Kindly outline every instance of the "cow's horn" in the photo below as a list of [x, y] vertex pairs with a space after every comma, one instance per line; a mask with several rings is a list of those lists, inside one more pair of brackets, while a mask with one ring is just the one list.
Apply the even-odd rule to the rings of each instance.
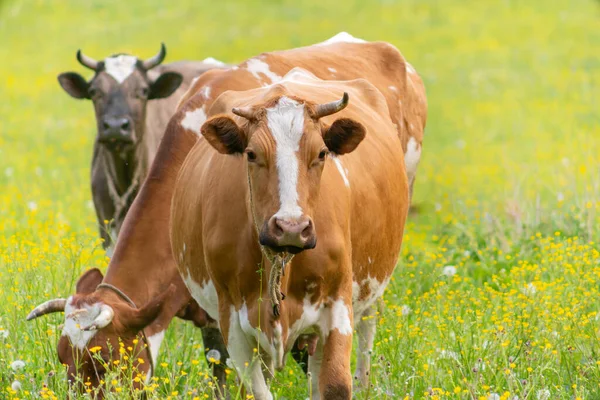
[[342, 99], [328, 103], [318, 105], [316, 108], [315, 117], [317, 119], [336, 113], [342, 110], [347, 106], [349, 101], [349, 97], [348, 93], [344, 92]]
[[103, 304], [100, 308], [100, 312], [98, 315], [90, 325], [81, 330], [88, 331], [100, 329], [105, 327], [110, 324], [114, 316], [114, 310], [110, 306]]
[[95, 60], [87, 56], [80, 51], [82, 50], [78, 50], [77, 53], [77, 59], [82, 65], [95, 71], [97, 70], [98, 66], [98, 61]]
[[166, 48], [164, 44], [165, 43], [161, 43], [161, 48], [158, 54], [147, 60], [143, 61], [142, 65], [145, 70], [148, 70], [157, 66], [162, 63], [166, 56]]
[[64, 312], [67, 300], [62, 298], [54, 299], [47, 301], [40, 305], [30, 312], [26, 318], [27, 321], [31, 320], [46, 314], [57, 312]]
[[248, 107], [236, 107], [232, 108], [232, 113], [241, 117], [245, 118], [249, 120], [254, 120], [255, 118], [255, 111], [252, 107], [246, 106]]

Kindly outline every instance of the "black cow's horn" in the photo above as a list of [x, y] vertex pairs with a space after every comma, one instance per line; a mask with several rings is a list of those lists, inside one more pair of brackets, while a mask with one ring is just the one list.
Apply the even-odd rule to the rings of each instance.
[[348, 93], [344, 92], [342, 99], [328, 103], [318, 105], [316, 108], [315, 117], [317, 119], [336, 113], [342, 110], [347, 106], [349, 101], [349, 97]]
[[82, 50], [78, 50], [77, 53], [77, 59], [82, 65], [95, 71], [97, 70], [98, 66], [98, 61], [95, 60], [85, 55], [80, 51]]
[[165, 43], [161, 43], [161, 48], [158, 54], [157, 54], [151, 58], [142, 62], [142, 65], [145, 70], [148, 70], [157, 66], [162, 63], [166, 56], [166, 48], [164, 44]]
[[26, 319], [28, 321], [47, 314], [57, 312], [64, 312], [67, 300], [62, 298], [57, 299], [53, 299], [46, 302], [38, 306], [33, 310], [29, 314]]

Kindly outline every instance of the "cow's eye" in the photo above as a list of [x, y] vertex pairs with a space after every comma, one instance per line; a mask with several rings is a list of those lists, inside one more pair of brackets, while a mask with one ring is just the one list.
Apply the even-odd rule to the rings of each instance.
[[323, 161], [327, 155], [328, 154], [328, 150], [322, 149], [324, 150], [321, 150], [318, 156], [319, 160]]
[[246, 150], [246, 152], [247, 158], [249, 162], [255, 162], [257, 158], [256, 153], [251, 150]]
[[88, 93], [91, 98], [96, 97], [97, 94], [98, 96], [99, 91], [95, 88], [92, 87], [88, 89]]

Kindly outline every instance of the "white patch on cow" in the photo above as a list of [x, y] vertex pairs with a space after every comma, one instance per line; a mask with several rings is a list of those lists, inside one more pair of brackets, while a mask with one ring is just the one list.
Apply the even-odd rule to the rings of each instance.
[[83, 329], [91, 325], [95, 319], [100, 313], [102, 303], [95, 303], [91, 305], [83, 304], [81, 308], [77, 308], [71, 304], [73, 299], [71, 295], [67, 300], [65, 307], [65, 321], [62, 333], [63, 336], [67, 336], [73, 346], [74, 346], [80, 350], [83, 350], [91, 338], [96, 334], [97, 330], [84, 331]]
[[332, 157], [333, 160], [339, 172], [343, 179], [344, 183], [346, 187], [350, 187], [350, 183], [348, 178], [347, 175], [347, 170], [344, 169], [342, 164], [339, 158], [335, 157]]
[[275, 83], [280, 81], [283, 78], [271, 71], [269, 65], [263, 61], [257, 58], [253, 58], [248, 60], [246, 64], [246, 69], [253, 74], [252, 75], [258, 79], [262, 79], [259, 74], [263, 75], [271, 81], [268, 83]]
[[351, 43], [366, 43], [366, 41], [362, 39], [358, 38], [357, 38], [346, 32], [341, 32], [323, 42], [319, 43], [318, 45], [325, 45], [342, 42]]
[[195, 133], [202, 138], [201, 131], [201, 127], [207, 119], [203, 104], [201, 108], [196, 109], [192, 111], [187, 111], [181, 123], [182, 127]]
[[320, 81], [315, 75], [305, 69], [299, 67], [295, 67], [291, 70], [279, 81], [277, 83], [289, 82], [305, 84], [313, 84], [317, 81]]
[[394, 86], [389, 86], [388, 88], [393, 91], [396, 92], [399, 90]]
[[355, 376], [359, 383], [365, 388], [369, 380], [368, 375], [370, 368], [371, 353], [376, 331], [376, 321], [375, 316], [376, 312], [375, 307], [371, 306], [364, 312], [356, 322], [358, 341], [358, 346], [356, 352], [356, 365]]
[[338, 71], [334, 68], [330, 67], [328, 67], [328, 69], [331, 73], [335, 73]]
[[369, 255], [368, 260], [369, 264], [372, 264], [373, 263], [371, 258]]
[[127, 55], [117, 55], [119, 56], [106, 58], [104, 61], [105, 68], [105, 72], [111, 76], [120, 84], [126, 79], [135, 71], [137, 59], [136, 57]]
[[275, 215], [276, 218], [299, 218], [302, 214], [302, 210], [298, 203], [298, 192], [297, 188], [298, 176], [298, 161], [296, 153], [299, 149], [299, 143], [303, 133], [304, 123], [304, 105], [297, 102], [284, 96], [280, 98], [277, 104], [273, 107], [267, 109], [267, 124], [276, 143], [276, 165], [279, 181], [279, 186], [280, 208]]
[[[156, 365], [161, 344], [165, 336], [165, 332], [164, 330], [147, 337], [149, 347], [152, 358], [153, 365]], [[151, 375], [151, 370], [148, 375]]]
[[211, 90], [211, 87], [207, 85], [208, 86], [204, 86], [201, 91], [202, 96], [206, 99], [209, 99]]
[[412, 73], [410, 74], [415, 74], [416, 72], [416, 71], [413, 66], [409, 63], [407, 61], [406, 66], [407, 72]]
[[187, 275], [182, 278], [191, 295], [196, 301], [209, 315], [209, 316], [217, 321], [219, 320], [218, 307], [218, 298], [216, 289], [212, 281], [208, 279], [202, 286], [193, 279], [188, 271]]
[[408, 178], [411, 183], [416, 175], [418, 165], [421, 155], [421, 147], [413, 136], [408, 140], [407, 149], [405, 156], [405, 164]]
[[228, 350], [233, 364], [238, 373], [241, 378], [250, 380], [249, 384], [245, 385], [248, 391], [252, 393], [256, 399], [272, 400], [273, 398], [266, 383], [259, 360], [253, 360], [253, 348], [240, 324], [240, 314], [235, 310], [235, 306], [231, 304], [230, 311], [230, 319], [228, 339]]
[[[248, 309], [246, 303], [244, 303], [238, 312], [239, 314], [239, 320], [241, 328], [247, 336], [253, 337], [260, 345], [261, 350], [266, 352], [273, 361], [276, 357], [275, 348], [266, 335], [262, 330], [255, 329], [252, 325], [249, 320], [248, 313]], [[272, 370], [272, 366], [269, 366], [271, 370]]]
[[273, 346], [275, 351], [275, 355], [274, 359], [275, 363], [275, 369], [280, 370], [284, 365], [284, 357], [285, 355], [283, 341], [283, 332], [281, 323], [277, 322], [275, 325], [273, 332]]
[[[358, 320], [363, 313], [372, 305], [374, 304], [376, 300], [382, 296], [389, 282], [389, 277], [382, 282], [381, 282], [374, 278], [367, 276], [368, 277], [359, 282], [353, 282], [353, 305], [354, 319]], [[360, 295], [363, 289], [366, 294], [364, 298], [360, 299]]]
[[223, 66], [227, 65], [223, 62], [212, 57], [208, 57], [201, 61], [204, 63], [219, 66]]
[[352, 323], [351, 323], [349, 310], [344, 301], [340, 298], [333, 303], [331, 311], [331, 323], [329, 331], [336, 329], [343, 335], [348, 335], [352, 334]]

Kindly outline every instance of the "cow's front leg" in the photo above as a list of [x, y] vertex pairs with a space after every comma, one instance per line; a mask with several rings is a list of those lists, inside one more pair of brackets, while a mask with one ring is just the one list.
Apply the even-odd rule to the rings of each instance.
[[227, 350], [240, 378], [244, 384], [248, 392], [252, 393], [255, 399], [260, 400], [272, 400], [273, 398], [265, 379], [261, 366], [261, 362], [259, 358], [254, 356], [253, 350], [256, 346], [254, 339], [247, 336], [241, 327], [239, 312], [235, 310], [235, 306], [231, 305], [228, 315], [220, 315], [221, 319], [220, 323], [227, 340]]
[[363, 388], [368, 386], [369, 378], [371, 355], [376, 329], [376, 321], [375, 317], [376, 313], [376, 306], [373, 304], [367, 308], [356, 322], [356, 328], [358, 339], [358, 347], [356, 353], [356, 369], [354, 377]]
[[349, 302], [343, 302], [341, 299], [333, 303], [330, 309], [331, 314], [329, 324], [330, 330], [328, 334], [324, 332], [325, 340], [323, 346], [323, 354], [319, 379], [319, 391], [323, 400], [342, 400], [351, 399], [352, 395], [352, 381], [350, 368], [350, 364], [352, 345], [352, 308]]

